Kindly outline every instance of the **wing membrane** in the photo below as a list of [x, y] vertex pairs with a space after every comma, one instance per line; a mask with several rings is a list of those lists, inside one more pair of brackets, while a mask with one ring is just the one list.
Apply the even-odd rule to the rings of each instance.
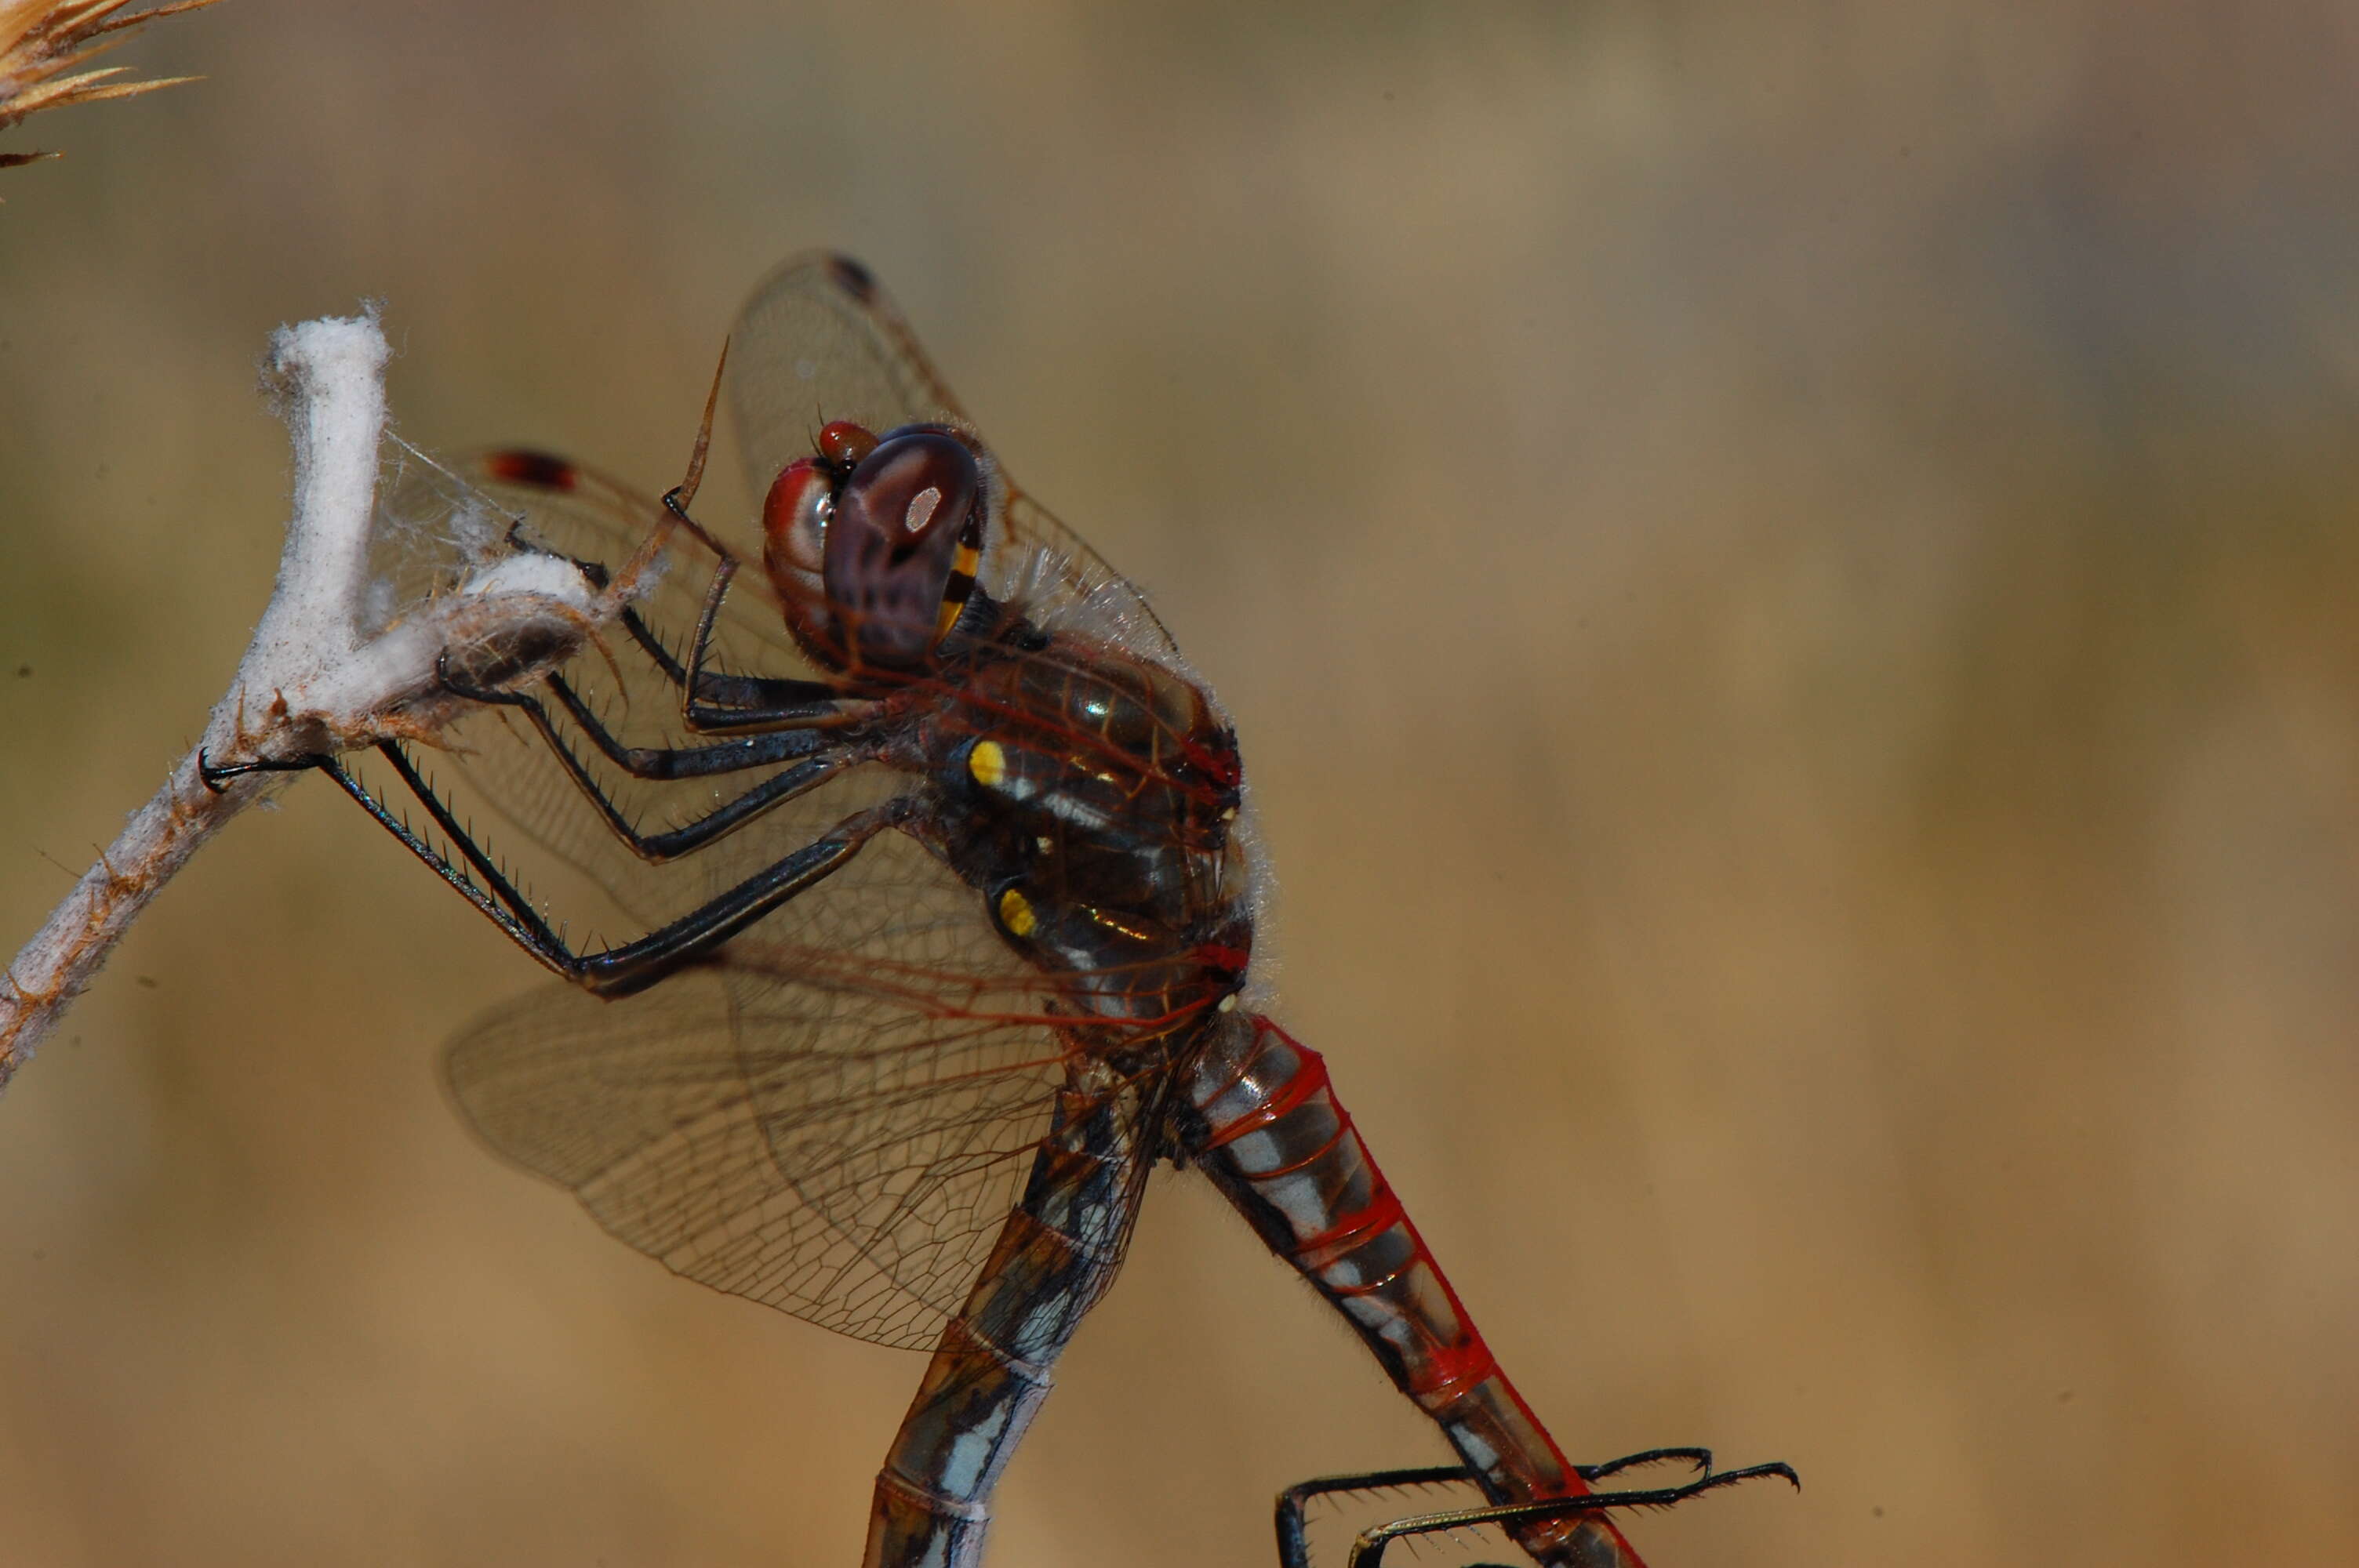
[[832, 253], [810, 253], [791, 258], [757, 285], [732, 329], [724, 388], [751, 495], [761, 496], [782, 467], [812, 452], [817, 432], [825, 422], [847, 418], [879, 432], [911, 422], [969, 423], [964, 413], [923, 353], [905, 320], [863, 265]]
[[[961, 1303], [1025, 1182], [1068, 1068], [1054, 1035], [1023, 1013], [1041, 1001], [1022, 988], [949, 987], [964, 1009], [928, 1017], [899, 986], [876, 995], [832, 954], [808, 968], [793, 950], [756, 946], [624, 1002], [603, 1005], [564, 985], [535, 993], [487, 1015], [453, 1043], [446, 1061], [452, 1095], [479, 1134], [506, 1158], [571, 1189], [604, 1229], [686, 1277], [861, 1339], [925, 1348]], [[1148, 1101], [1133, 1096], [1125, 1111], [1143, 1119]]]

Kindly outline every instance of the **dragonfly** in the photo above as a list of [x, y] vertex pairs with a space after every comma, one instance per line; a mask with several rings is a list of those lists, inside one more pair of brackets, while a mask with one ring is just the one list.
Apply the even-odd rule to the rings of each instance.
[[[1667, 1501], [1783, 1465], [1717, 1473], [1699, 1450], [1702, 1479], [1661, 1492], [1603, 1493], [1563, 1453], [1508, 1379], [1337, 1097], [1323, 1058], [1274, 1019], [1251, 964], [1264, 883], [1234, 726], [1140, 593], [1014, 482], [867, 269], [825, 253], [792, 259], [758, 286], [730, 335], [686, 481], [658, 503], [564, 458], [495, 450], [457, 470], [421, 461], [388, 503], [395, 555], [414, 561], [424, 526], [474, 571], [519, 556], [569, 564], [602, 589], [630, 573], [629, 605], [578, 649], [452, 648], [439, 673], [468, 714], [435, 755], [388, 741], [377, 752], [422, 817], [336, 757], [308, 758], [559, 980], [465, 1030], [444, 1058], [455, 1103], [495, 1152], [570, 1189], [604, 1229], [686, 1277], [859, 1338], [932, 1353], [875, 1486], [865, 1568], [968, 1568], [981, 1561], [994, 1487], [1047, 1394], [1059, 1355], [1115, 1277], [1154, 1166], [1193, 1166], [1336, 1312], [1459, 1455], [1457, 1467], [1306, 1482], [1279, 1509], [1281, 1560], [1303, 1563], [1302, 1501], [1319, 1493], [1411, 1481], [1464, 1481], [1486, 1499], [1434, 1529], [1495, 1522], [1541, 1564], [1634, 1568], [1641, 1562], [1607, 1507]], [[576, 872], [628, 935], [578, 940], [474, 824], [476, 806]], [[758, 519], [734, 539], [694, 510], [717, 408], [725, 405]]]

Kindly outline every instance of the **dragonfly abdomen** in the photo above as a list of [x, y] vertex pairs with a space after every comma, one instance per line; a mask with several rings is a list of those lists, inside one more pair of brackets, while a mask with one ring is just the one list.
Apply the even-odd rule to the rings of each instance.
[[960, 1314], [948, 1324], [878, 1477], [864, 1564], [869, 1568], [973, 1568], [980, 1563], [993, 1488], [1050, 1388], [1052, 1366], [1117, 1266], [1135, 1194], [1137, 1158], [1117, 1091], [1081, 1087], [1093, 1069], [1077, 1063], [1074, 1078], [1060, 1095], [1055, 1124], [1034, 1155], [1030, 1178]]
[[[1518, 1502], [1582, 1494], [1586, 1487], [1506, 1379], [1335, 1096], [1322, 1059], [1264, 1017], [1236, 1012], [1214, 1032], [1192, 1067], [1187, 1090], [1200, 1118], [1188, 1152], [1276, 1252], [1304, 1276], [1345, 1316], [1400, 1390], [1435, 1422], [1495, 1502]], [[1571, 1568], [1639, 1568], [1639, 1560], [1613, 1525], [1600, 1515], [1528, 1525], [1516, 1534], [1519, 1545], [1543, 1563]]]

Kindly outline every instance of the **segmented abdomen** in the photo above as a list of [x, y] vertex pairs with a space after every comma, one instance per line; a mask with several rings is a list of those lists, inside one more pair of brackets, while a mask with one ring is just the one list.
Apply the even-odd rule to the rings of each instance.
[[[1188, 1090], [1201, 1119], [1190, 1152], [1277, 1253], [1307, 1277], [1350, 1322], [1397, 1386], [1434, 1420], [1495, 1502], [1516, 1502], [1582, 1494], [1588, 1489], [1508, 1381], [1332, 1091], [1322, 1058], [1258, 1014], [1231, 1014], [1194, 1068]], [[1595, 1517], [1548, 1522], [1516, 1531], [1517, 1543], [1543, 1563], [1594, 1568], [1640, 1568], [1640, 1561], [1611, 1522]]]

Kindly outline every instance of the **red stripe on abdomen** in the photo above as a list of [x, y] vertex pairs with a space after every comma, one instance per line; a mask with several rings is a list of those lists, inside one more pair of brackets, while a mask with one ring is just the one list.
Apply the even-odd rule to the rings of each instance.
[[[1225, 1044], [1209, 1050], [1189, 1089], [1204, 1125], [1191, 1153], [1277, 1253], [1307, 1277], [1352, 1325], [1398, 1387], [1434, 1420], [1495, 1500], [1506, 1503], [1584, 1494], [1588, 1489], [1506, 1379], [1332, 1090], [1323, 1059], [1259, 1015], [1244, 1015]], [[1613, 1523], [1595, 1515], [1536, 1525], [1516, 1532], [1517, 1543], [1543, 1563], [1581, 1568], [1644, 1568]]]

